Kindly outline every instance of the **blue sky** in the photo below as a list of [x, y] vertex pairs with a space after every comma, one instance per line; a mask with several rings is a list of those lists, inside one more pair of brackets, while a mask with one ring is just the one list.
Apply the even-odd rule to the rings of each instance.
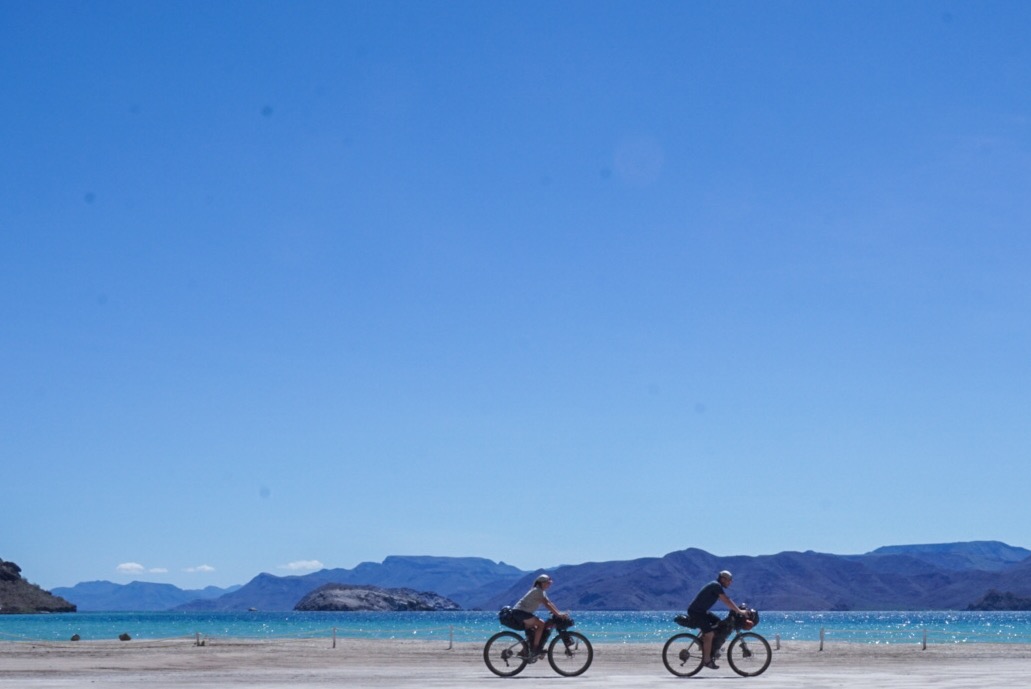
[[693, 546], [726, 556], [806, 550], [853, 554], [889, 544], [995, 540], [1030, 548], [1031, 361], [1031, 4], [1019, 2], [4, 2], [0, 2], [0, 324], [0, 434], [6, 519], [0, 521], [0, 555], [46, 589], [96, 579], [165, 581], [187, 588], [244, 583], [261, 571], [286, 574], [408, 555], [481, 556], [525, 567], [654, 556]]

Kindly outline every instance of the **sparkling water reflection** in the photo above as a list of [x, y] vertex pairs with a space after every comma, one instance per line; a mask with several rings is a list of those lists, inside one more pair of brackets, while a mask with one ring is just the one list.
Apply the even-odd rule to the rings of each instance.
[[[113, 639], [126, 632], [134, 639], [163, 639], [202, 636], [208, 638], [229, 637], [266, 639], [352, 637], [386, 639], [437, 639], [449, 642], [481, 641], [500, 629], [495, 613], [470, 611], [433, 613], [319, 613], [315, 612], [177, 613], [89, 613], [0, 616], [0, 642], [40, 640], [66, 641], [75, 633], [83, 640]], [[760, 624], [755, 630], [770, 639], [819, 641], [822, 629], [826, 640], [881, 644], [922, 643], [926, 635], [927, 643], [1031, 643], [1031, 612], [762, 612]], [[576, 627], [597, 643], [659, 643], [682, 629], [673, 622], [674, 611], [574, 612]]]

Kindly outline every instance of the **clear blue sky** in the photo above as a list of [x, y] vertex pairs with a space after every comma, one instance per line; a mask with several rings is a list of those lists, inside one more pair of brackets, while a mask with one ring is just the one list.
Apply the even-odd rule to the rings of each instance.
[[5, 519], [0, 520], [0, 555], [46, 589], [95, 579], [167, 581], [185, 588], [243, 583], [262, 571], [286, 574], [405, 555], [480, 556], [526, 567], [652, 556], [694, 546], [721, 555], [760, 555], [795, 549], [858, 554], [882, 545], [992, 539], [1031, 548], [1031, 276], [1031, 2], [149, 2], [0, 0], [0, 446]]

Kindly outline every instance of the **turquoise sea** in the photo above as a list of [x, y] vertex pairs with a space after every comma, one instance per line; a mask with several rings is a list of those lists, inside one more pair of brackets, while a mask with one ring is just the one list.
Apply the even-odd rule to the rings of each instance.
[[[494, 612], [388, 613], [324, 613], [312, 612], [182, 613], [165, 612], [159, 613], [88, 613], [25, 615], [0, 615], [0, 642], [66, 641], [75, 633], [83, 640], [113, 640], [125, 632], [138, 641], [183, 638], [239, 638], [258, 639], [343, 638], [408, 639], [439, 640], [443, 643], [481, 641], [500, 629]], [[850, 642], [878, 644], [937, 643], [1031, 643], [1031, 612], [937, 612], [764, 612], [755, 630], [771, 640], [819, 641], [822, 633], [827, 643]], [[648, 612], [573, 612], [577, 629], [597, 643], [661, 643], [672, 634], [683, 630], [673, 622], [674, 611]]]

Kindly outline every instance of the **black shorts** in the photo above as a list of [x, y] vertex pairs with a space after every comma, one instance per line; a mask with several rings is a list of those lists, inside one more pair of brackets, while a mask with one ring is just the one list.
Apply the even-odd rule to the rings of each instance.
[[698, 628], [702, 633], [712, 632], [717, 629], [721, 621], [719, 617], [713, 613], [709, 612], [697, 612], [688, 610], [688, 621], [690, 626]]
[[512, 611], [512, 615], [514, 619], [525, 627], [525, 623], [528, 619], [537, 617], [531, 613], [526, 612], [521, 610], [513, 609]]

